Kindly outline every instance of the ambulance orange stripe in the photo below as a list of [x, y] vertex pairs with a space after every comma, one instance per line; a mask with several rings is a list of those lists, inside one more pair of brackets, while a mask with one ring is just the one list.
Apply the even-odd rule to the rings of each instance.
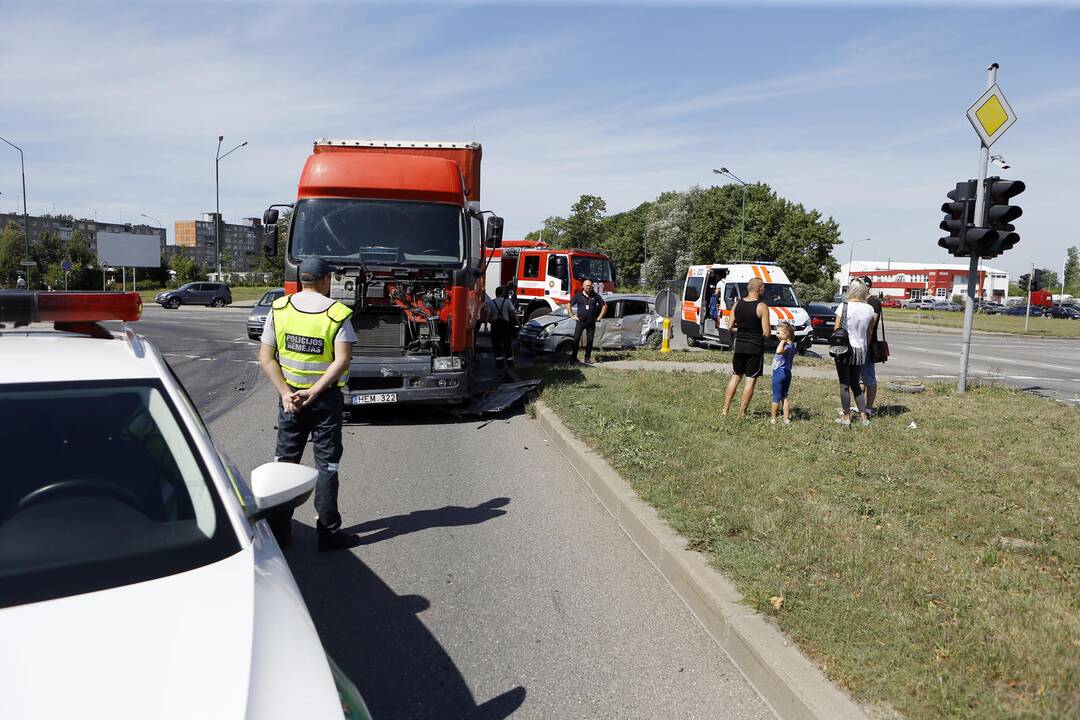
[[765, 266], [761, 266], [761, 272], [763, 273], [765, 281], [771, 283], [772, 281], [771, 276], [768, 270]]
[[759, 279], [763, 279], [761, 274], [758, 268], [759, 267], [755, 265], [751, 265], [752, 271], [754, 273], [755, 277]]

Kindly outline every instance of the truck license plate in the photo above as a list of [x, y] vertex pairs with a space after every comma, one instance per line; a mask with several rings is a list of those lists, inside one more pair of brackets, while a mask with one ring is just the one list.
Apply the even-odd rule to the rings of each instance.
[[397, 393], [382, 393], [380, 394], [358, 395], [353, 395], [353, 405], [369, 404], [390, 403], [397, 403]]

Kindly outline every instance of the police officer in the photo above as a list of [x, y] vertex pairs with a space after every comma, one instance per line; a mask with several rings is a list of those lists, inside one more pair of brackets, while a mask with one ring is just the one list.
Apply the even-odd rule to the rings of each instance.
[[496, 368], [504, 368], [504, 360], [509, 368], [514, 368], [514, 354], [512, 344], [517, 321], [517, 314], [511, 301], [507, 296], [507, 287], [499, 286], [496, 290], [496, 297], [489, 302], [488, 314], [491, 321], [491, 336], [495, 358]]
[[[333, 267], [319, 258], [308, 258], [301, 263], [299, 271], [302, 291], [276, 299], [267, 315], [261, 340], [259, 361], [263, 371], [280, 394], [275, 457], [277, 461], [299, 463], [310, 434], [318, 473], [314, 502], [317, 514], [318, 550], [323, 551], [354, 547], [360, 543], [357, 535], [343, 532], [338, 507], [338, 472], [342, 451], [343, 389], [347, 383], [352, 344], [357, 339], [351, 323], [352, 309], [328, 297]], [[270, 525], [282, 546], [290, 542], [292, 508], [267, 518]]]

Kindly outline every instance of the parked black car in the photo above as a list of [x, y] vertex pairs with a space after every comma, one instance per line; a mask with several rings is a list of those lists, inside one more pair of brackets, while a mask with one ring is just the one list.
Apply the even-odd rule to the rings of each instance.
[[175, 309], [183, 305], [205, 305], [213, 307], [223, 307], [232, 303], [231, 291], [227, 284], [219, 282], [195, 282], [186, 284], [174, 290], [164, 291], [155, 296], [155, 302], [166, 308]]
[[[1027, 312], [1027, 305], [1018, 305], [1010, 307], [1002, 312], [1001, 315], [1018, 316], [1024, 316]], [[1037, 306], [1031, 306], [1030, 311], [1030, 317], [1041, 317], [1043, 314], [1044, 308]]]
[[250, 312], [246, 322], [247, 335], [251, 339], [258, 339], [261, 337], [267, 314], [271, 311], [271, 306], [274, 301], [284, 295], [284, 288], [276, 288], [266, 292]]
[[1073, 306], [1067, 305], [1060, 305], [1044, 309], [1044, 316], [1049, 317], [1063, 319], [1080, 319], [1080, 310]]
[[832, 333], [836, 316], [836, 308], [839, 306], [835, 303], [811, 302], [804, 306], [810, 318], [814, 341], [827, 341]]

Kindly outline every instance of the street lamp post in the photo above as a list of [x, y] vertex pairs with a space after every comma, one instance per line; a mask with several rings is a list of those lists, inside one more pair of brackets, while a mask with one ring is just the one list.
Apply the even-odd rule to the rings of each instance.
[[854, 245], [861, 242], [865, 242], [870, 240], [870, 238], [864, 238], [866, 239], [857, 240], [852, 242], [849, 251], [849, 259], [847, 275], [847, 286], [850, 287], [850, 283], [852, 274], [852, 269], [853, 255]]
[[745, 235], [745, 219], [747, 191], [748, 184], [736, 176], [724, 166], [719, 169], [713, 169], [712, 173], [726, 176], [734, 180], [742, 185], [742, 208], [741, 219], [739, 260], [743, 259]]
[[233, 152], [247, 145], [247, 140], [241, 143], [224, 154], [220, 153], [221, 145], [224, 137], [219, 134], [215, 165], [215, 193], [216, 197], [215, 214], [215, 251], [218, 281], [221, 280], [220, 233], [221, 218], [220, 213], [219, 172], [219, 162]]
[[[25, 168], [23, 150], [6, 139], [0, 137], [1, 140], [19, 152], [22, 180], [22, 189], [24, 212], [25, 262], [29, 263], [30, 258], [29, 251], [29, 238], [28, 215], [26, 197]], [[29, 279], [30, 271], [30, 264], [25, 264], [27, 276], [27, 287], [30, 287]]]

